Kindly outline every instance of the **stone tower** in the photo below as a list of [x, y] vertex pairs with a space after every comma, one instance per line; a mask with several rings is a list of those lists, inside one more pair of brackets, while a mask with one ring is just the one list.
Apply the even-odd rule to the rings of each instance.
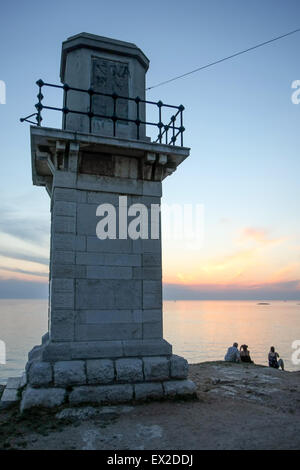
[[[162, 193], [162, 180], [173, 172], [189, 154], [189, 149], [175, 143], [176, 133], [182, 134], [174, 118], [168, 127], [163, 127], [161, 116], [162, 102], [154, 103], [159, 116], [157, 123], [159, 137], [156, 143], [146, 136], [145, 74], [150, 63], [142, 51], [133, 44], [83, 33], [67, 39], [62, 45], [61, 77], [64, 100], [62, 108], [62, 129], [41, 127], [41, 112], [48, 108], [42, 104], [48, 83], [37, 82], [40, 87], [37, 126], [31, 126], [31, 144], [33, 181], [35, 185], [45, 186], [51, 199], [51, 236], [48, 333], [43, 336], [42, 343], [30, 352], [26, 369], [26, 385], [23, 391], [21, 410], [36, 406], [55, 406], [67, 402], [71, 404], [92, 403], [100, 404], [195, 394], [195, 385], [187, 379], [188, 367], [186, 360], [172, 354], [172, 346], [163, 339], [162, 316], [162, 273], [160, 228], [156, 228], [154, 237], [150, 238], [150, 216], [139, 237], [129, 237], [127, 229], [131, 219], [128, 207], [134, 207], [137, 213], [142, 204], [151, 215], [151, 206], [159, 207]], [[100, 238], [96, 228], [108, 205], [116, 212], [116, 237]], [[172, 132], [173, 140], [161, 143]], [[177, 115], [183, 112], [180, 106]]]

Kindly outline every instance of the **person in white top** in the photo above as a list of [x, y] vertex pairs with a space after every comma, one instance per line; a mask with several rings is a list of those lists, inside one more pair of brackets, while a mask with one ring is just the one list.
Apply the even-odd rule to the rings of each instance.
[[224, 358], [225, 361], [230, 362], [241, 362], [240, 353], [238, 349], [238, 343], [234, 342], [232, 347], [229, 347], [226, 354]]

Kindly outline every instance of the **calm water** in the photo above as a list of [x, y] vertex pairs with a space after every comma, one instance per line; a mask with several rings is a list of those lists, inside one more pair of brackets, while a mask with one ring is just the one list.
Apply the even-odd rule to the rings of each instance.
[[[259, 305], [252, 301], [165, 301], [164, 306], [164, 337], [173, 344], [173, 352], [182, 355], [192, 363], [203, 361], [223, 359], [227, 347], [235, 341], [248, 344], [253, 359], [257, 363], [267, 365], [266, 357], [270, 346], [274, 345], [285, 361], [287, 370], [300, 370], [300, 366], [293, 365], [291, 361], [291, 355], [294, 350], [290, 347], [293, 341], [300, 338], [300, 302], [270, 302], [270, 305]], [[27, 358], [28, 351], [35, 345], [40, 343], [41, 337], [47, 330], [47, 300], [0, 300], [0, 339], [6, 342], [6, 365], [0, 364], [0, 383], [4, 383], [8, 377], [20, 375], [24, 368]]]

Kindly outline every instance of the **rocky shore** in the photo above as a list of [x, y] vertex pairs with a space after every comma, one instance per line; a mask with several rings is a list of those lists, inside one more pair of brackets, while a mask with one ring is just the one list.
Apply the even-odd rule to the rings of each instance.
[[250, 364], [232, 364], [218, 361], [190, 365], [189, 377], [197, 386], [197, 399], [189, 400], [155, 401], [139, 404], [97, 407], [88, 406], [59, 408], [51, 412], [42, 410], [30, 411], [20, 416], [18, 404], [6, 409], [0, 409], [0, 449], [102, 449], [111, 450], [134, 449], [176, 450], [211, 449], [300, 449], [300, 372], [285, 372]]

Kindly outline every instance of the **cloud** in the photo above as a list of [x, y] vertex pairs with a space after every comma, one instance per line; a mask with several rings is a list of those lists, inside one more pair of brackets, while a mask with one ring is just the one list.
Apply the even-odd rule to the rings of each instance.
[[48, 273], [36, 271], [26, 270], [19, 268], [12, 268], [5, 266], [0, 265], [0, 270], [9, 271], [9, 272], [25, 274], [29, 274], [35, 276], [40, 276], [48, 278], [49, 276], [49, 274]]
[[20, 280], [10, 279], [5, 280], [0, 280], [0, 298], [5, 299], [44, 299], [48, 298], [48, 283], [32, 282], [28, 282]]
[[5, 256], [6, 258], [10, 258], [16, 260], [20, 260], [32, 262], [45, 265], [48, 266], [49, 264], [49, 258], [47, 257], [37, 256], [29, 254], [25, 254], [21, 252], [16, 251], [2, 250], [0, 248], [0, 256]]
[[10, 204], [0, 204], [0, 263], [1, 277], [7, 279], [12, 278], [26, 281], [33, 280], [38, 277], [48, 277], [48, 271], [49, 261], [48, 256], [49, 247], [50, 219], [49, 214], [44, 211], [39, 207], [36, 207], [36, 198], [29, 194], [25, 194], [24, 196], [10, 201]]
[[[49, 237], [50, 218], [49, 215], [34, 207], [34, 199], [28, 195], [24, 195], [24, 199], [17, 199], [9, 204], [5, 203], [0, 205], [0, 232], [8, 234], [20, 239], [40, 244], [46, 244]], [[29, 206], [30, 208], [30, 212], [28, 212]]]
[[0, 232], [8, 234], [20, 239], [41, 245], [46, 246], [48, 242], [49, 234], [49, 221], [41, 219], [34, 217], [23, 217], [12, 207], [8, 209], [6, 206], [6, 208], [0, 207]]
[[167, 300], [263, 300], [300, 300], [300, 279], [290, 281], [270, 283], [250, 284], [196, 284], [192, 285], [170, 284], [164, 284], [164, 299]]
[[280, 243], [286, 239], [287, 238], [273, 238], [273, 239], [269, 237], [269, 231], [265, 229], [252, 227], [245, 227], [242, 231], [240, 235], [239, 240], [241, 242], [255, 241], [257, 244], [264, 245], [272, 245]]

